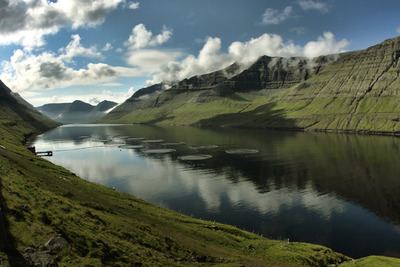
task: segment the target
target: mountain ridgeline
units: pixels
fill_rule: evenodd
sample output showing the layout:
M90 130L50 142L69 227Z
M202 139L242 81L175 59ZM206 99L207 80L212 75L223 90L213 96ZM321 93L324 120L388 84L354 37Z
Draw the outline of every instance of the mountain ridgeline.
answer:
M99 105L93 106L82 101L77 100L71 103L58 103L46 104L37 108L40 112L54 120L64 123L85 123L94 121L101 118L105 116L109 110L115 107L117 103L109 101L103 101L98 104Z
M144 100L136 101L132 106L132 97L104 117L104 122L152 123L165 124L210 126L217 127L224 126L270 128L344 132L355 132L385 134L393 134L400 133L400 109L398 108L400 88L400 36L363 50L319 57L311 59L297 57L287 58L263 56L249 67L243 70L240 65L234 64L223 70L182 80L166 90L155 93ZM164 85L154 85L159 88ZM146 88L137 92L150 89Z

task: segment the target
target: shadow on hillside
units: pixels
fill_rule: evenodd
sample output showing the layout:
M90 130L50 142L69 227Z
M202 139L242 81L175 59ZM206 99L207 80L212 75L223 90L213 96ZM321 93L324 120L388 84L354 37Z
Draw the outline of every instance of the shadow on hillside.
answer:
M162 122L168 120L172 120L176 117L174 116L170 116L164 115L162 116L161 116L150 121L147 121L146 124L156 124L160 122Z
M5 205L5 201L0 190L0 251L6 253L7 255L10 266L26 266L26 261L17 249L16 242L9 230L9 224L6 218L7 207ZM0 189L3 187L0 179Z
M258 107L256 109L244 112L232 113L218 115L212 118L206 119L201 120L193 125L199 126L208 127L243 127L273 129L298 130L301 129L296 123L294 119L287 118L285 110L276 108L277 104L272 102Z

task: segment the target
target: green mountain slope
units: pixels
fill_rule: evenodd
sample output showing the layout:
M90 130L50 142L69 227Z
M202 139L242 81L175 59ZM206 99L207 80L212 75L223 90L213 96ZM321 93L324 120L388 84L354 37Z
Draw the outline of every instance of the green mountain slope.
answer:
M351 259L322 246L284 241L273 241L226 225L194 219L172 211L160 208L128 195L103 186L85 181L66 170L32 154L22 144L26 136L54 125L54 123L33 112L29 112L9 97L9 91L1 88L1 108L9 115L0 117L0 266L7 266L90 266L189 266L193 265L246 266L294 266L298 265L319 266L351 262ZM399 259L380 257L373 257L356 260L365 264L377 262L391 266L400 263ZM56 245L54 240L63 240Z
M22 136L26 136L46 130L59 125L59 124L44 116L36 110L32 106L22 99L18 97L14 97L11 90L0 80L0 129L7 130L15 135Z
M367 49L309 60L298 58L287 59L262 57L249 68L230 78L214 80L209 77L219 77L214 73L192 78L181 82L160 94L157 98L142 104L115 116L107 116L104 121L143 123L188 124L207 126L230 126L297 129L346 132L390 133L395 134L399 132L400 111L398 107L399 102L400 74L400 36ZM207 86L204 81L210 81ZM199 80L203 81L199 87Z

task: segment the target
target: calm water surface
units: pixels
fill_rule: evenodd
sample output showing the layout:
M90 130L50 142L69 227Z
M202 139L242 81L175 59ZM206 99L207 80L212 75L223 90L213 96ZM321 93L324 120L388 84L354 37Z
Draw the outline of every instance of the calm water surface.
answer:
M352 257L356 258L374 254L400 257L400 139L391 137L312 133L233 129L202 129L190 127L165 127L129 125L66 125L41 135L34 141L37 151L51 150L55 153L49 160L70 170L86 180L105 185L130 194L157 205L185 213L194 217L230 224L270 238L321 244ZM213 157L202 161L183 161L178 157L193 154L207 154ZM256 149L259 153L227 154L226 150L239 148ZM146 149L174 149L169 154L146 153ZM122 145L144 146L130 148Z

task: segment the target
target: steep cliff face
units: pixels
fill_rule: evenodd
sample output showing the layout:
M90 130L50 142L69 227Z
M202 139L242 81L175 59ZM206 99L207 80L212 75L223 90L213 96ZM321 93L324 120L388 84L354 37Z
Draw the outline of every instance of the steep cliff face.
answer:
M298 83L306 80L317 74L326 67L336 61L338 56L330 55L332 56L322 56L317 58L311 59L295 57L289 58L272 57L264 56L262 57L247 69L230 80L231 90L236 92L251 91L266 89L282 89L289 88Z
M213 90L218 93L225 95L237 92L243 92L256 91L266 89L282 89L289 88L298 83L308 79L317 74L326 67L330 65L337 60L338 55L332 55L328 56L323 56L312 59L297 57L287 58L263 56L248 68L244 70L238 65L234 64L223 70L203 75L195 76L189 79L184 79L170 89L170 91L186 91Z
M114 118L122 122L136 122L203 125L212 126L235 126L273 128L285 128L328 131L400 134L400 37L387 40L377 45L364 50L349 52L338 55L322 56L311 60L303 58L273 58L266 56L262 57L246 70L240 70L239 66L232 67L231 71L224 70L184 80L151 100L142 103Z
M399 125L400 111L399 107L400 95L400 38L394 38L364 50L346 53L341 55L337 62L328 67L310 80L303 82L286 91L279 97L275 99L280 107L286 110L289 117L297 120L297 125L302 128L333 131L388 132L396 133L400 130Z

